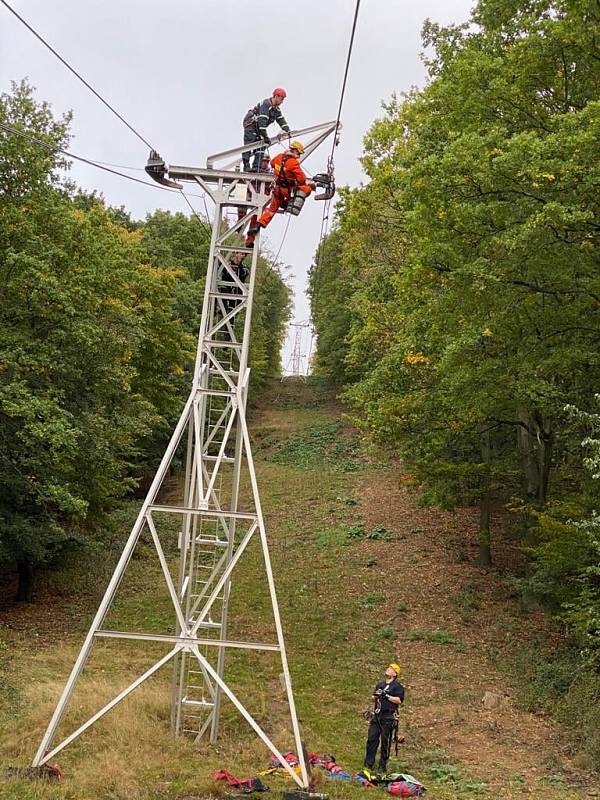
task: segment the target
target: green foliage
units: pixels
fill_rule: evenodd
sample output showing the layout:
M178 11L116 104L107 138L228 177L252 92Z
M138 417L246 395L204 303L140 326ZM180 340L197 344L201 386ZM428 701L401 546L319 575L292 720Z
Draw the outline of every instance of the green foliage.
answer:
M392 533L383 526L377 526L370 531L366 530L363 524L358 524L348 527L346 535L349 540L361 540L359 539L376 540L389 541L394 538Z
M3 205L29 195L47 191L47 187L61 185L55 170L67 168L68 164L64 157L51 150L46 150L22 137L0 130L0 201ZM51 112L49 103L37 103L33 96L33 89L23 80L20 84L12 82L12 92L0 94L0 121L32 135L53 147L65 148L69 142L68 127L72 114L66 114L59 120L55 120Z
M408 641L423 641L432 643L454 645L460 644L453 635L443 630L437 631L427 631L420 629L415 629L408 632L407 637Z
M126 209L107 208L100 196L79 191L59 178L57 171L69 166L61 156L12 133L0 133L0 562L32 565L57 563L67 551L104 538L109 513L117 500L130 492L144 473L153 469L189 389L197 336L210 236L196 219L157 210L142 223L133 221ZM257 274L250 360L254 389L280 372L280 353L290 306L290 293L277 268L261 256ZM0 120L60 148L67 144L70 115L55 121L47 104L35 101L31 87L24 82L0 97Z
M428 777L438 784L445 785L450 785L460 796L475 797L487 795L489 792L487 785L482 782L469 779L461 768L454 764L440 763L433 763L427 769L427 773Z
M481 0L473 14L473 27L445 28L427 23L423 41L432 54L427 63L431 81L425 90L391 100L366 136L363 163L371 181L366 187L345 194L338 208L338 224L312 270L311 298L318 337L317 352L321 368L346 387L345 397L355 406L358 422L383 443L397 448L424 488L423 502L449 507L487 497L521 497L523 512L545 505L554 459L570 465L574 431L564 414L565 403L590 397L600 375L597 350L598 236L597 153L600 135L597 97L600 77L590 25L599 15L594 4L536 3L534 8L493 0ZM487 466L481 452L484 434L490 437L491 459ZM343 353L334 352L331 339L343 346ZM334 335L342 320L343 336Z
M571 641L557 648L549 648L540 642L532 646L523 648L517 661L509 667L517 686L516 700L519 706L529 711L551 714L564 723L567 736L576 748L588 754L595 765L600 764L600 678L597 671L588 667L582 670L580 650Z
M355 412L356 423L379 443L392 449L420 487L422 503L447 508L481 502L481 544L495 543L485 519L506 524L505 508L513 517L511 536L521 539L530 567L519 583L524 593L551 608L572 634L580 656L574 671L587 686L600 660L600 530L596 481L600 471L600 423L593 411L600 378L600 194L600 56L595 32L600 24L600 10L595 2L479 0L465 25L444 27L427 21L423 34L429 80L425 89L391 98L365 137L362 163L369 178L367 185L343 195L333 233L317 253L310 281L319 368L337 382ZM463 586L456 601L468 614L477 610L477 595Z
M360 603L363 608L369 609L374 608L381 604L385 602L385 596L381 594L375 593L371 593L366 595L362 598Z
M358 443L355 438L343 433L341 422L326 422L317 424L293 434L287 441L280 445L270 459L276 463L287 464L302 469L313 469L319 467L334 471L345 472L355 471L359 465L357 458Z
M481 603L480 596L476 586L472 584L464 584L459 590L456 601L458 606L466 612L479 610Z
M146 266L137 236L115 226L99 203L86 213L74 208L66 196L49 187L44 191L0 204L0 270L2 274L0 424L3 457L1 467L3 534L1 548L2 560L30 560L38 563L52 558L67 541L77 541L84 525L92 528L101 523L110 498L120 496L132 488L127 476L130 461L138 455L138 439L147 433L177 398L168 377L177 371L187 344L182 327L169 308L168 298L175 274ZM157 380L154 394L150 389L153 382L148 354L153 355L152 370L160 366L164 378Z

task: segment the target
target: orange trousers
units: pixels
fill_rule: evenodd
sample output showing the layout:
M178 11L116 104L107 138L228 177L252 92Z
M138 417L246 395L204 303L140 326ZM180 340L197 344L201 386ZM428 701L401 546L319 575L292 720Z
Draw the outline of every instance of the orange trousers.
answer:
M266 207L264 211L258 220L258 224L264 228L270 223L280 207L286 207L290 198L290 190L287 188L279 187L275 185L272 191L272 198L270 202Z

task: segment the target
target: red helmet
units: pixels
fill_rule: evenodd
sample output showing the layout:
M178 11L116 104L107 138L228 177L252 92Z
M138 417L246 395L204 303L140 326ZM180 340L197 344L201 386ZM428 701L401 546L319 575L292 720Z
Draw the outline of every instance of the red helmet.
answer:
M282 98L286 98L287 96L286 90L280 87L278 87L273 90L272 95L273 96L281 96Z

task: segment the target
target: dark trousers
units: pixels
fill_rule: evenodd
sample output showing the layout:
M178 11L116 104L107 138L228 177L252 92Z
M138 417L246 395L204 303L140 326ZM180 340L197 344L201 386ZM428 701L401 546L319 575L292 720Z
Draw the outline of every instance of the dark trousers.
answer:
M394 721L393 717L385 717L380 719L376 714L369 724L364 765L368 768L373 768L375 762L378 746L381 744L379 764L379 769L385 770L389 758L391 741L394 725Z
M257 149L244 152L242 156L244 167L247 171L250 160L253 155L253 162L251 168L250 166L251 171L259 171L263 153L267 147L258 132L254 126L250 126L248 127L244 127L244 144L260 143L260 145Z

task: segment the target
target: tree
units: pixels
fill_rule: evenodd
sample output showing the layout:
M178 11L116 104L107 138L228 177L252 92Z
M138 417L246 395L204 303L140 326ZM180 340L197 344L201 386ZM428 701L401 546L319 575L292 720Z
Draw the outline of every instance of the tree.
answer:
M425 501L449 506L478 499L482 502L482 556L485 560L487 503L519 497L527 536L533 538L535 515L547 503L553 464L571 458L573 430L566 422L563 407L568 401L587 403L598 380L599 297L598 273L598 165L600 65L594 32L599 14L595 3L541 1L524 4L501 0L483 0L476 6L470 26L443 28L428 22L423 39L429 50L429 86L402 99L392 98L366 137L363 163L371 180L368 186L350 195L334 235L341 237L339 269L353 265L352 292L344 307L352 316L342 368L332 362L333 376L346 383L346 398L355 406L359 422L383 442L395 445L422 482ZM318 338L326 342L333 328L325 315L317 324ZM313 299L314 308L324 301L324 295Z
M2 518L1 559L18 563L19 573L18 599L31 599L34 567L58 558L66 546L84 540L102 525L115 499L131 489L130 464L139 454L139 442L175 404L176 393L168 375L177 375L190 344L171 302L176 273L169 269L156 269L145 263L139 235L117 225L98 201L84 211L74 204L53 173L62 163L44 150L15 135L1 135L2 156L11 162L3 171L6 191L0 203L0 364L0 514ZM2 117L15 127L38 125L34 135L64 142L66 127L52 121L47 105L35 105L29 88L21 84L12 97L2 96ZM150 368L164 379L149 374Z

